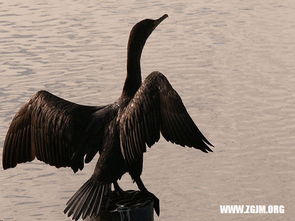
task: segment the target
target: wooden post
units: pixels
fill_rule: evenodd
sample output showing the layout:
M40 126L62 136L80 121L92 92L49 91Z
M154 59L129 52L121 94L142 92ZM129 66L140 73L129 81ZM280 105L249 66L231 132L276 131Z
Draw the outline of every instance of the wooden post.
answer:
M153 210L153 199L142 192L138 191L129 190L119 195L114 192L111 193L110 202L108 207L109 209L105 211L98 217L92 217L86 218L86 221L154 221Z

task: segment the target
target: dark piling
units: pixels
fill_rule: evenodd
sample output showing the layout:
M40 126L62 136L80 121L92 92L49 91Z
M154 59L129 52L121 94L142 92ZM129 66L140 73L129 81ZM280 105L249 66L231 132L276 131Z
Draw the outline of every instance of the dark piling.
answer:
M126 191L118 196L115 192L112 192L110 199L110 204L109 202L108 210L103 212L99 217L92 217L86 218L86 221L154 221L153 210L153 199L148 195L138 191L128 190L130 191Z

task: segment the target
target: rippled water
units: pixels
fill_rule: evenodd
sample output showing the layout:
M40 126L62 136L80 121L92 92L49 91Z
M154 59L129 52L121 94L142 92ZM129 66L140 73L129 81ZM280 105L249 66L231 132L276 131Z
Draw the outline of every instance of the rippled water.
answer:
M143 178L147 188L161 199L161 217L155 219L164 221L177 220L290 220L295 217L295 156L294 152L295 134L295 5L293 0L277 1L208 0L188 1L181 3L177 1L120 1L87 1L77 0L53 1L33 0L29 1L5 0L0 2L0 144L2 148L5 135L10 122L17 109L38 90L44 89L73 102L94 105L110 103L120 95L126 71L126 47L129 31L136 22L145 18L158 18L166 12L170 17L160 25L147 42L142 58L142 68L144 76L154 70L158 70L165 74L182 97L190 114L207 137L216 147L213 154L204 154L196 150L181 148L162 141L145 155ZM95 160L81 172L74 175L70 169L57 169L36 161L20 165L15 168L0 172L0 220L45 221L68 220L62 212L68 199L91 175ZM284 204L287 212L283 215L220 215L219 204ZM124 189L135 188L129 177L125 176L121 182Z

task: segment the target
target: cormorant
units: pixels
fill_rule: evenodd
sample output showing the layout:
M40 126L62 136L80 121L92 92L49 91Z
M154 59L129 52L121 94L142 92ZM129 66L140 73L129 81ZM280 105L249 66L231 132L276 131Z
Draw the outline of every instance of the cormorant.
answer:
M204 152L213 151L208 147L212 145L202 134L189 115L180 97L163 74L159 72L153 72L142 82L141 76L140 59L143 48L148 37L154 30L169 15L165 14L157 20L146 19L139 22L131 30L128 43L127 62L127 75L121 96L112 104L101 106L86 106L70 102L45 91L39 91L19 110L13 119L6 135L3 152L3 169L12 168L21 163L34 160L35 158L55 167L71 167L74 172L83 169L84 163L89 163L98 151L100 155L93 174L90 178L70 199L64 212L76 220L90 216L97 216L107 204L107 197L111 190L111 184L113 184L116 192L121 193L122 191L117 182L126 171L130 174L140 190L151 195L154 200L154 209L159 216L159 200L151 193L147 191L140 177L143 165L143 154L146 150L146 146L150 147L158 141L161 133L166 140L183 146L194 147Z

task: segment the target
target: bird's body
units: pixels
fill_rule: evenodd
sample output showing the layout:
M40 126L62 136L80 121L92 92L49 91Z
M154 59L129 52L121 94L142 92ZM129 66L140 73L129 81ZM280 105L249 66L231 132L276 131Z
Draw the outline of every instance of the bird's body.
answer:
M73 103L58 97L46 91L40 91L25 104L15 116L10 126L5 140L3 154L3 169L14 167L19 163L30 161L36 158L56 167L71 167L74 172L83 169L85 163L90 162L98 151L100 155L94 171L90 178L72 197L68 202L65 212L75 220L89 216L97 216L107 205L107 199L113 183L116 191L122 191L118 185L117 181L124 174L128 172L137 184L140 190L148 193L155 199L155 210L159 214L159 203L157 198L146 189L140 178L143 167L143 154L146 150L146 146L150 147L160 139L160 132L166 140L184 146L194 147L205 152L211 151L209 142L201 133L188 114L178 94L172 87L166 77L159 72L152 72L142 83L141 78L140 61L141 53L146 40L159 23L169 16L165 15L155 20L146 19L135 25L131 31L128 46L127 75L121 96L114 103L103 106L86 106Z

